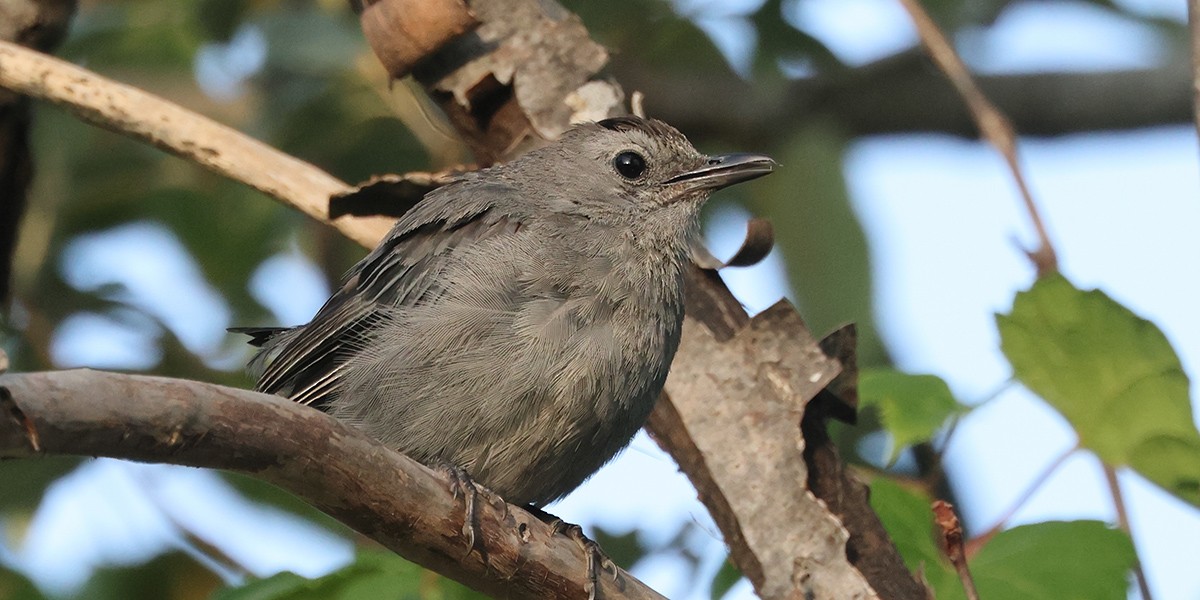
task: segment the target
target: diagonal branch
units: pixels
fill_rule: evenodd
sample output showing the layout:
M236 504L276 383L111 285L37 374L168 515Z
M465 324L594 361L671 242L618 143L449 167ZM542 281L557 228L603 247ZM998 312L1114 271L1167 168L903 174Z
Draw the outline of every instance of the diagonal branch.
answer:
M62 60L0 40L0 87L63 106L84 120L102 127L143 141L202 166L216 173L250 186L321 221L328 221L329 197L349 190L350 186L315 167L233 129L142 90L113 81ZM349 238L367 247L374 247L390 227L392 219L342 217L332 221L332 225Z
M573 540L553 533L549 524L484 492L477 506L477 550L467 553L467 541L461 533L464 509L449 490L449 483L421 465L320 412L278 397L201 382L83 370L0 375L0 458L58 455L99 456L238 471L277 485L406 558L495 597L584 598L586 557ZM605 598L662 598L627 573L602 574L598 593Z
M1039 242L1038 248L1027 253L1040 276L1056 273L1058 269L1057 256L1039 211L1021 169L1018 154L1016 133L1010 121L986 96L972 77L969 71L948 40L918 0L900 0L914 23L922 43L937 66L946 75L966 104L982 135L992 144L1005 160L1020 193L1027 211L1035 228Z

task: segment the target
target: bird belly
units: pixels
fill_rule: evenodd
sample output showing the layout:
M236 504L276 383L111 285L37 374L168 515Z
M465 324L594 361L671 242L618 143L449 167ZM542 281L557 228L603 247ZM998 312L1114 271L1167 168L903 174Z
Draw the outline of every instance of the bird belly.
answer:
M360 381L371 384L345 394L331 412L363 428L386 444L428 465L446 461L463 468L476 480L512 503L542 505L569 493L622 449L642 426L661 390L678 338L678 327L670 316L636 319L617 310L598 318L582 319L578 315L605 312L594 307L558 302L526 302L521 311L468 311L460 307L440 307L439 317L453 316L453 322L431 327L409 325L394 329L406 336L375 347L404 348L393 355L355 366ZM419 318L412 322L430 324L431 319Z

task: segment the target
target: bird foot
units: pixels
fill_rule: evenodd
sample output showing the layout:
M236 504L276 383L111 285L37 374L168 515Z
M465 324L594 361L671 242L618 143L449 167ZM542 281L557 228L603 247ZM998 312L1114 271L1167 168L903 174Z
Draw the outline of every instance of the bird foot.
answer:
M476 521L476 508L479 492L479 488L466 471L460 467L446 462L436 464L436 469L447 474L450 479L449 489L455 498L464 497L464 517L461 532L467 541L467 552L464 558L477 548L476 544L478 540Z
M535 507L531 507L531 512L550 525L554 535L564 535L576 542L584 552L587 560L586 573L586 588L588 592L588 600L596 600L600 573L601 569L611 573L614 582L619 581L619 573L616 566L595 541L588 538L579 525L568 523Z

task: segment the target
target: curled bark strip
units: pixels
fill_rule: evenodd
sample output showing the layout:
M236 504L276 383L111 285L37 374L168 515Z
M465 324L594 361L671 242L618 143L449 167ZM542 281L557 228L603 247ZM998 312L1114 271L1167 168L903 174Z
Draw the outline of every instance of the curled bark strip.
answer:
M754 265L763 260L773 248L774 242L774 236L773 227L768 220L756 217L748 221L746 235L740 247L728 261L722 261L709 252L701 243L696 243L692 248L692 261L701 268L708 270L717 270L727 267L745 267Z
M416 64L451 40L477 27L479 22L463 0L352 0L351 5L359 15L364 34L377 57L392 77L397 79L406 76Z
M384 216L395 219L400 217L413 207L429 192L453 180L454 176L466 172L469 168L464 167L445 171L433 172L411 172L403 174L392 174L378 175L348 190L333 195L330 199L329 212L330 218L335 219L344 216L366 217L375 216Z

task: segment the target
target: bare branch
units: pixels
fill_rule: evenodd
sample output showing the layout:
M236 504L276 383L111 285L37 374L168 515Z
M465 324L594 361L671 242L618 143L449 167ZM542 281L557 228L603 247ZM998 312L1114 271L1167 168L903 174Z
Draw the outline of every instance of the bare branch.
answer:
M1130 539L1133 544L1133 537L1127 509L1119 479L1115 468L1107 464L1103 464L1102 467L1105 477L1114 505L1117 516L1117 525ZM1135 557L1133 569L1142 600L1153 600L1153 596L1149 587L1147 578L1141 564L1140 556L1135 551Z
M934 61L950 80L967 105L982 134L1003 156L1018 187L1039 239L1039 248L1027 253L1041 276L1056 272L1058 267L1056 254L1019 164L1015 132L1010 122L984 95L951 45L918 0L900 0L914 22L922 43Z
M0 86L33 97L61 105L88 122L139 139L229 178L246 184L301 211L319 221L329 221L327 209L330 196L349 190L349 186L312 165L290 156L248 136L144 91L115 82L56 58L6 42L0 42ZM342 217L330 223L349 238L367 247L374 247L390 227L392 219Z
M199 382L83 370L0 375L0 458L52 455L99 456L238 471L277 485L408 559L495 597L584 598L586 557L573 540L553 534L549 524L485 492L477 509L478 527L477 550L467 553L467 543L461 532L464 509L449 491L449 483L423 466L318 411L274 396ZM616 575L602 573L599 592L603 598L662 598L623 570ZM37 450L31 445L30 430L37 434Z
M1079 449L1078 442L1061 453L1047 465L1039 475L1034 478L1017 499L988 530L974 537L968 544L967 553L973 554L989 542L992 538L1003 530L1005 526L1015 515L1022 508L1026 505L1036 492L1040 490L1050 478Z

